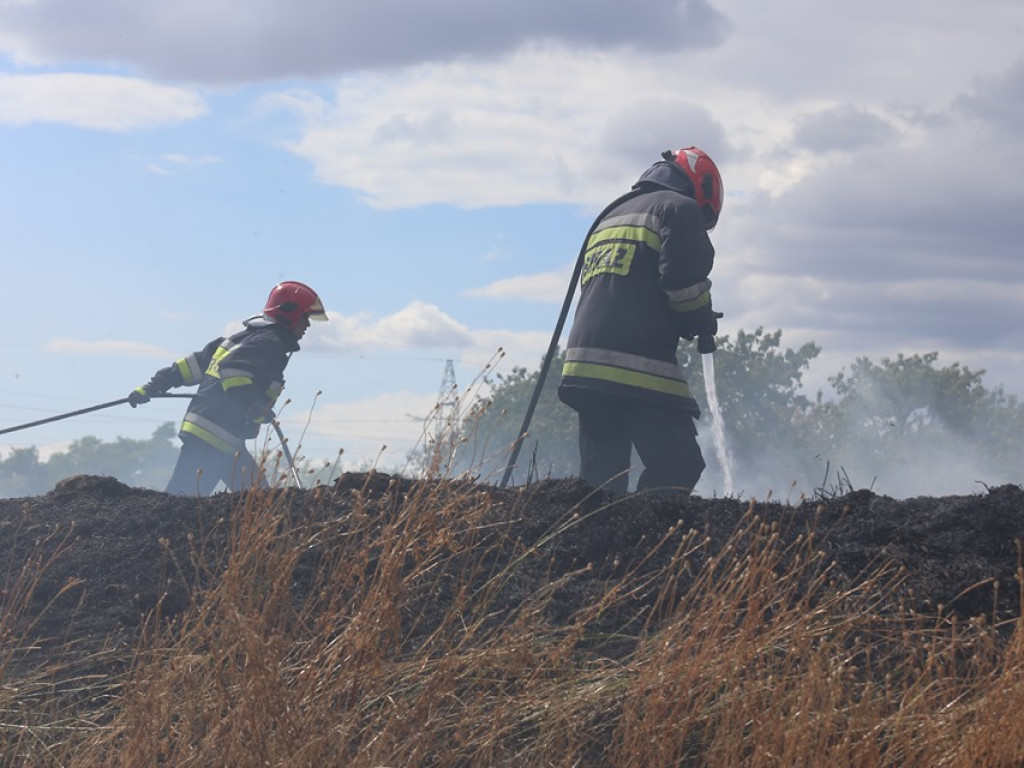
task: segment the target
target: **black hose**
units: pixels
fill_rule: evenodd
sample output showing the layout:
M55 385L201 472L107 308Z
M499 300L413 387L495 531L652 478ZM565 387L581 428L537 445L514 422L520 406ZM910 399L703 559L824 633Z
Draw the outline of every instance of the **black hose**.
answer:
M647 191L643 189L634 189L609 203L595 219L583 240L558 320L539 373L538 380L531 397L521 428L515 441L499 487L504 488L507 484L513 471L535 409L537 404L573 299L576 285L581 274L588 242L596 227L613 208Z
M130 398L126 397L115 400L57 415L20 425L0 430L1 435L37 426L99 410L127 403L128 403ZM193 394L182 393L178 394L168 394L164 394L152 395L151 398L190 398L194 396Z

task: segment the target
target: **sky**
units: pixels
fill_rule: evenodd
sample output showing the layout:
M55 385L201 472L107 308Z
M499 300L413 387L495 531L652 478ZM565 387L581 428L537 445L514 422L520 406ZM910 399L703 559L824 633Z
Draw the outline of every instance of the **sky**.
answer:
M0 239L6 320L0 342L0 429L118 399L163 367L258 313L276 281L305 281L323 297L331 322L314 325L288 367L281 426L300 457L397 468L429 429L449 359L460 391L469 395L484 375L538 367L550 342L582 239L597 211L631 186L664 149L698 145L716 159L727 191L722 216L712 236L717 252L712 291L722 333L782 328L784 347L815 341L823 350L804 380L811 391L854 360L938 351L940 363L986 370L985 385L1024 395L1024 5L1017 0L777 0L561 0L482 3L477 0L257 0L241 5L218 0L0 0ZM161 422L180 420L182 400L164 400L133 409L123 405L1 436L0 451L30 444L51 451L85 435L147 439Z

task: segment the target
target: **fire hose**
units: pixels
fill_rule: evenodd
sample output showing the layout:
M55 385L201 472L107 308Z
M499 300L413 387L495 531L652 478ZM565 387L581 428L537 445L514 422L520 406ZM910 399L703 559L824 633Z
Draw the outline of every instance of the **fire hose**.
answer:
M275 416L271 423L279 439L282 453L288 465L294 481L300 490L303 486L300 475L295 465L293 457L282 430Z
M0 430L1 435L41 425L111 407L128 403L130 398L126 397L61 414ZM192 398L193 394L183 393L152 394L151 398Z
M1 435L61 420L120 405L129 403L129 398L125 397L60 414L0 430ZM297 487L303 487L299 473L295 465L293 456L288 446L287 441L275 416L271 423L281 443L281 449ZM150 398L192 398L195 394L185 393L163 393L151 395Z
M509 459L504 471L499 487L504 488L507 484L516 465L517 459L528 432L530 422L536 407L571 305L574 297L576 285L580 278L584 264L588 241L594 230L603 217L616 206L644 192L637 189L626 193L608 204L605 208L594 220L584 238L575 263L573 272L559 316L538 375L538 380L535 386L518 434L513 444Z

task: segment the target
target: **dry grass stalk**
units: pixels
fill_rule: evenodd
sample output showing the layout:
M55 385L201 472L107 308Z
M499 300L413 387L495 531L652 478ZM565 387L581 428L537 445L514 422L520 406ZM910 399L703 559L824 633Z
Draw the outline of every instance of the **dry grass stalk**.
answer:
M711 553L701 533L672 530L651 549L675 547L668 566L654 573L635 565L566 618L558 619L558 594L591 576L585 563L577 571L550 573L547 582L511 601L527 570L544 561L546 543L571 534L583 519L569 511L562 524L533 542L516 541L492 513L490 496L468 484L422 482L406 492L394 486L382 496L365 492L341 509L326 487L304 494L305 509L296 513L293 493L282 490L249 493L229 521L224 556L211 561L212 543L195 541L195 598L188 611L169 622L154 621L121 696L106 711L110 722L56 742L61 761L40 754L25 766L372 766L789 766L793 765L995 767L1022 763L1024 730L1015 716L1024 700L1024 640L1019 629L915 615L899 605L900 574L880 567L852 584L837 577L819 549L812 525L799 537L751 513L722 550ZM632 653L612 659L595 650L607 616L635 609ZM656 591L657 599L645 609L632 608L634 597Z
M78 744L98 731L97 713L117 691L118 681L103 673L91 670L103 667L107 649L84 652L67 638L38 636L37 628L47 611L61 600L81 600L80 581L73 578L48 595L43 588L43 577L66 550L73 538L73 530L55 530L35 542L27 558L19 564L8 560L0 584L0 765L62 766Z

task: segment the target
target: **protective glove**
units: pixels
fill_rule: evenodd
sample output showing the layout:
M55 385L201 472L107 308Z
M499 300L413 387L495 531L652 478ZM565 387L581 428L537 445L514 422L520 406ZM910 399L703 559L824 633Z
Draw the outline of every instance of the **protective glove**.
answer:
M698 322L696 336L715 336L718 332L718 319L724 316L724 313L713 311L709 305L707 313L702 315Z
M707 309L707 313L702 315L697 326L698 352L701 354L709 354L715 351L716 347L715 337L718 331L718 319L724 316L724 313L717 312L713 311L709 305Z
M723 313L715 312L709 303L697 310L687 313L680 317L678 329L681 337L690 340L698 336L715 335L718 331L718 319L722 317Z
M128 402L133 409L139 405L150 401L150 395L144 386L140 386L131 391L128 397Z

